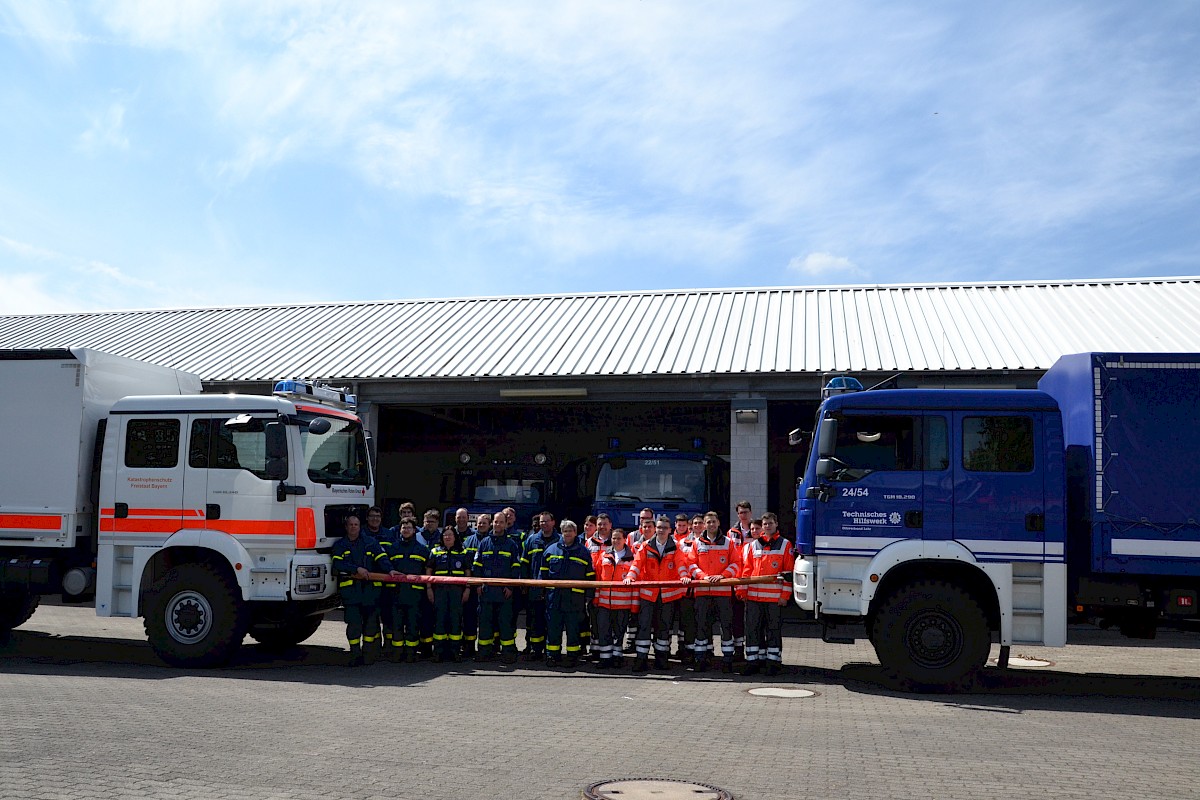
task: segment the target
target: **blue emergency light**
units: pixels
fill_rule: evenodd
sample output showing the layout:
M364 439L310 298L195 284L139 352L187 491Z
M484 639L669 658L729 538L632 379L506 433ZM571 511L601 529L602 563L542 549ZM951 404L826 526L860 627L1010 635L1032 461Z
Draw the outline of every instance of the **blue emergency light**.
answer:
M324 404L335 405L351 410L355 409L357 405L357 399L355 394L348 393L342 390L303 380L292 379L277 382L274 387L273 394L283 397L307 397Z
M822 391L822 398L824 399L832 396L863 391L864 387L858 379L850 376L834 376L826 385Z

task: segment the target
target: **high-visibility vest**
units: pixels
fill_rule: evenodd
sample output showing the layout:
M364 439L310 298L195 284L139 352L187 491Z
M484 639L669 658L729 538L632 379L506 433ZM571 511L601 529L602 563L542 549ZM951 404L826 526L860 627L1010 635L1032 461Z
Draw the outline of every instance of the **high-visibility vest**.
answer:
M602 582L611 581L621 581L633 570L635 559L633 551L628 547L624 548L619 557L611 547L596 553L595 557L597 580ZM638 590L634 584L628 586L616 587L598 587L594 603L598 606L618 610L635 610L638 606Z
M703 535L693 542L689 556L689 573L694 582L693 586L696 596L731 596L730 586L713 586L704 579L709 577L736 578L741 570L741 558L739 548L728 536L722 535L715 541L711 541Z
M658 538L652 537L638 546L632 571L635 576L634 580L651 582L666 581L676 581L687 575L688 565L684 556L677 546L673 538L668 538L661 555L656 546ZM683 586L669 588L643 587L639 589L640 601L653 602L661 597L663 603L676 601L682 598L687 591Z
M743 561L741 577L746 578L778 575L792 572L795 561L794 552L790 541L777 533L770 541L764 536L750 541L743 547ZM776 603L790 595L791 587L786 584L773 583L771 584L753 584L745 586L745 598L750 601Z

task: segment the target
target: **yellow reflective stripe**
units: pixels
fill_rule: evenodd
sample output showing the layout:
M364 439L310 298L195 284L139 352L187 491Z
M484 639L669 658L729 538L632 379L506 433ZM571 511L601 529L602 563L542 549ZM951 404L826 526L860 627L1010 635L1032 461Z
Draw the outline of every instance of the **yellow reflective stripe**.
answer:
M592 566L591 562L577 557L572 556L569 560L588 566Z
M339 588L347 587L352 585L354 581L352 579L340 582L339 583Z

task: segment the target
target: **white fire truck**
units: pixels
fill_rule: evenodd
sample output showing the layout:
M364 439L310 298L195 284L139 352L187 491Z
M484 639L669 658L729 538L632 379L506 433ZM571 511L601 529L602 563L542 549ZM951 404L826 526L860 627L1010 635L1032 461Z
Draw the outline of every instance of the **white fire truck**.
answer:
M59 594L64 602L94 602L98 616L143 617L149 642L160 658L173 665L206 666L225 663L248 634L263 644L284 646L301 642L315 632L325 612L338 604L328 554L349 510L364 511L374 490L366 437L351 394L301 381L281 381L271 396L202 394L198 377L84 348L0 352L0 611L0 637L30 618L42 596Z

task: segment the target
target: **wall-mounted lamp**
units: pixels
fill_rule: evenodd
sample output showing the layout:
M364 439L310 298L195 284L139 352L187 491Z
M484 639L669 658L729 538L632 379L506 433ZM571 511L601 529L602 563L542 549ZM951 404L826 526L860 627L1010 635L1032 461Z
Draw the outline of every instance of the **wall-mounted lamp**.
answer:
M757 424L759 420L759 409L734 409L735 422L743 424Z

